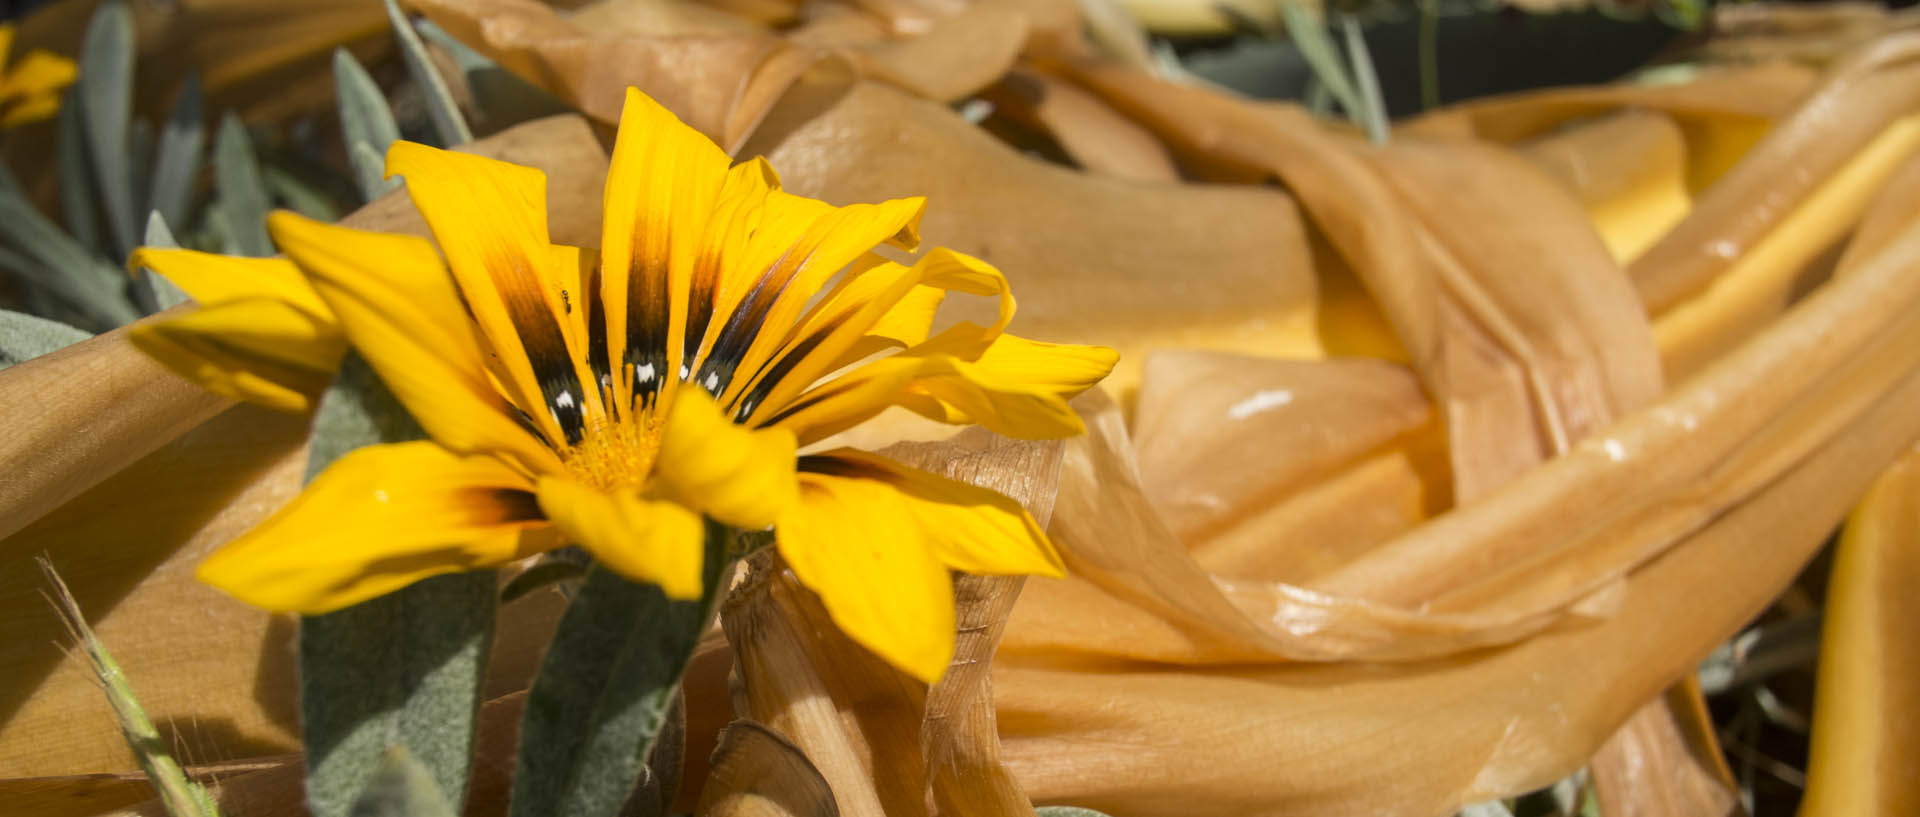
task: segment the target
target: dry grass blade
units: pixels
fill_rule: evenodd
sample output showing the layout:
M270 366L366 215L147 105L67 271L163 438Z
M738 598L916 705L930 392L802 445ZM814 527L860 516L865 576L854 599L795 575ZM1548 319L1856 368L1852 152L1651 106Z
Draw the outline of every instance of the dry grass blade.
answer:
M705 817L838 817L839 813L831 789L800 749L780 734L756 722L739 719L723 729L714 755L713 768L695 814Z
M48 559L40 557L38 564L51 590L49 601L53 604L77 649L86 655L120 725L120 729L171 817L217 817L219 812L203 788L188 779L183 769L167 750L161 737L134 694L126 674L89 627L77 602Z

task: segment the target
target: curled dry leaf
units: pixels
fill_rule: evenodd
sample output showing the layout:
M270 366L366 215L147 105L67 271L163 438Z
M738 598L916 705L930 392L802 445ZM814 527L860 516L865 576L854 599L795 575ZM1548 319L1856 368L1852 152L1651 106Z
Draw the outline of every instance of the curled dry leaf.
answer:
M736 720L722 730L705 790L695 814L705 817L837 817L839 811L827 782L794 744L770 728L749 720Z
M1318 351L1313 322L1315 291L1311 260L1298 212L1285 194L1247 187L1151 184L1080 173L1022 156L941 107L885 85L863 81L848 87L797 88L744 152L766 154L792 191L832 202L873 201L924 194L930 203L920 229L926 246L945 246L981 257L1005 272L1020 303L1014 325L1026 336L1053 342L1099 343L1120 349L1122 362L1105 387L1125 395L1137 380L1144 351L1159 346Z
M1613 817L1662 817L1688 815L1707 817L1737 817L1744 814L1729 771L1717 744L1714 727L1697 681L1690 677L1640 708L1602 745L1589 764L1596 797L1603 814Z

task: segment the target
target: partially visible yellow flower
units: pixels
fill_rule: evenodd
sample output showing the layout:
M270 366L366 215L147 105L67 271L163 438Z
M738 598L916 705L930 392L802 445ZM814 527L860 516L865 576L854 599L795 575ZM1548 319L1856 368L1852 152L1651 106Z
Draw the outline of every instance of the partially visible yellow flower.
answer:
M76 80L77 70L73 60L42 50L29 51L10 71L6 66L15 34L14 25L0 23L0 128L9 128L51 118L59 109L61 91Z
M434 574L497 565L562 540L579 543L610 568L684 599L701 594L702 516L742 529L775 528L778 550L850 636L922 680L937 679L952 654L955 618L948 572L1060 575L1061 560L1035 521L1011 499L858 451L797 452L896 405L953 424L979 424L1012 437L1059 438L1085 430L1066 401L1104 377L1116 360L1111 349L1038 343L1003 333L1015 306L999 271L961 253L936 249L908 267L870 253L881 242L912 249L923 199L835 207L781 191L773 170L760 158L730 167L727 155L649 98L629 90L606 186L601 252L550 243L542 172L401 141L388 152L388 173L402 176L438 242L327 225L285 211L269 217L270 232L291 261L229 259L181 250L142 249L132 261L170 276L204 304L197 313L137 328L133 340L172 369L224 393L296 411L309 406L315 383L350 343L415 417L431 440L365 447L337 460L285 509L205 562L201 577L248 603L314 614L356 603ZM930 332L934 310L949 291L997 299L998 320Z

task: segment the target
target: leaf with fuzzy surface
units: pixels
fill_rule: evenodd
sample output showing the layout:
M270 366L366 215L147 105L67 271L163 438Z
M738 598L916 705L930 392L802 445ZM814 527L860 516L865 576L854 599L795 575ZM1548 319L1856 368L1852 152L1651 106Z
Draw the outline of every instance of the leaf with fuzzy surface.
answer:
M495 573L483 571L437 576L384 596L328 614L303 618L300 633L300 675L303 730L308 767L308 806L314 817L347 817L364 790L382 771L390 747L401 746L427 772L457 815L463 804L471 768L475 719L494 620ZM343 454L366 445L421 438L418 425L358 356L349 354L316 412L308 478Z
M603 567L593 567L563 617L530 693L523 721L510 814L517 817L559 814L575 817L609 817L619 814L643 776L679 691L679 681L709 615L723 566L728 530L710 521L706 526L703 601L672 601L655 585L634 583ZM660 796L669 802L673 795L663 780Z

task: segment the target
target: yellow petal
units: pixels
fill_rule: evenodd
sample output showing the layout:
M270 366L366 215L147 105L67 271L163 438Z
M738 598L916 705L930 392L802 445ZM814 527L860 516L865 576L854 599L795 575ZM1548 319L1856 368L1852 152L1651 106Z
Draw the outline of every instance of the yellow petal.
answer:
M250 298L203 306L176 317L140 322L129 329L130 342L167 368L214 393L278 410L299 413L312 409L312 400L331 380L346 344L336 325L316 320L312 314L271 298Z
M283 210L269 215L268 226L277 244L305 271L317 292L335 314L350 342L433 439L458 453L507 453L532 472L553 472L561 468L557 456L512 418L512 409L489 379L485 353L445 267L427 242L415 237L361 231L318 222Z
M829 369L839 369L884 351L909 347L925 342L931 332L931 325L947 294L946 290L935 287L921 285L915 287L867 331L865 335L837 358Z
M793 226L804 222L821 204L785 194L770 194L759 232L751 239L755 247L747 252L749 268L766 270L731 316L734 322L718 339L711 358L732 367L721 379L727 384L721 400L723 405L734 405L756 373L789 338L803 309L835 274L880 244L912 245L918 243L917 226L926 201L920 197L834 208L811 220L797 239L783 245ZM759 266L757 259L771 257L770 266Z
M729 170L696 257L688 299L682 379L699 370L709 350L730 317L764 272L749 265L750 239L760 233L768 198L778 190L779 177L765 159L757 157Z
M331 311L292 261L285 258L255 258L223 255L184 249L140 247L129 257L128 269L145 268L164 276L201 304L208 305L249 298L269 298L282 301L321 320L332 322Z
M636 388L650 392L671 382L678 372L693 267L728 172L729 157L707 138L635 88L628 88L604 193L601 294L607 317L608 347L616 363L615 391L624 396Z
M562 532L594 555L600 561L629 579L657 584L670 598L691 600L701 598L704 543L704 524L697 513L670 501L646 499L630 492L608 493L569 479L549 477L540 480L537 493L540 507Z
M868 330L915 287L920 279L919 264L911 268L870 256L872 263L855 264L828 295L821 298L770 364L751 374L755 379L739 403L746 414L766 416L765 408L784 405L833 368L833 364L862 338Z
M27 97L46 95L58 100L56 92L73 83L77 77L77 67L73 60L42 50L34 50L28 52L13 69L7 72L5 83L9 92Z
M1003 435L1025 439L1054 439L1082 434L1084 426L1067 401L1103 378L1117 361L1117 352L1103 347L1047 344L1001 334L977 360L970 361L943 354L925 354L923 347L873 361L813 389L763 420L764 424L791 429L803 446L857 425L890 406L900 405L936 421L957 424L979 424ZM941 337L921 346L934 346Z
M865 478L891 484L916 521L941 562L951 569L979 575L1040 575L1058 578L1066 574L1062 559L1038 523L1014 500L997 492L931 474L870 453L844 449L808 457L803 466L809 473L828 473L851 478Z
M586 369L584 349L572 349L562 328L567 322L548 232L544 172L489 158L400 141L388 150L387 174L404 176L409 194L430 226L467 305L496 357L514 400L555 445L576 441L593 419L580 415L599 413L599 400L590 398L583 385L598 382Z
M800 501L781 517L776 529L778 548L801 582L818 594L834 623L853 640L922 681L932 683L941 676L952 656L955 642L955 614L951 580L906 503L892 486L875 480L805 473L800 475Z
M0 128L12 128L49 119L57 115L61 102L61 95L48 93L20 98L18 102L8 103L4 97L0 97L0 109L5 110L0 116Z
M703 389L679 389L667 424L654 470L661 492L730 526L746 529L760 529L772 526L797 499L795 435L786 429L751 429L729 422L713 399Z
M398 589L426 577L496 565L520 557L520 534L544 523L525 479L492 457L461 457L429 441L363 447L334 462L288 505L247 534L223 547L199 567L198 577L243 601L272 610L315 614L334 610Z
M0 23L0 71L4 70L16 32L15 26L10 23Z

